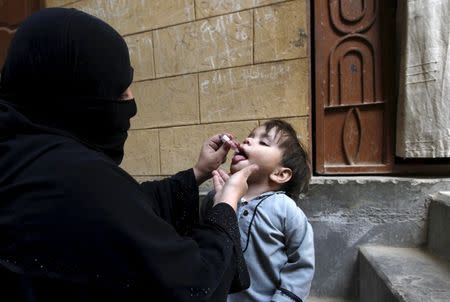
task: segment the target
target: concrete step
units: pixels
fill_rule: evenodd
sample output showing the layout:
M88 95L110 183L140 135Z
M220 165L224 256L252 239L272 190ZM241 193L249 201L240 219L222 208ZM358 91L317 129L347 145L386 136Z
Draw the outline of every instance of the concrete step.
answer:
M440 192L434 195L430 204L429 212L428 233L427 246L430 251L450 262L450 236L449 232L450 228L450 190L445 192Z
M360 248L360 302L450 302L450 263L420 248L400 248L381 246L365 246Z

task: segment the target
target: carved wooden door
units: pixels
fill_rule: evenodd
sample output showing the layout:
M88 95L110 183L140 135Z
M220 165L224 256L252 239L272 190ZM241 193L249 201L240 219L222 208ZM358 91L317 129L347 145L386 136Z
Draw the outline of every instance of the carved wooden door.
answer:
M394 131L392 127L394 69L395 57L393 48L395 1L373 0L315 0L314 5L315 61L315 133L316 137L315 162L316 172L320 174L351 174L384 173L391 172L393 164L392 139Z
M28 16L40 8L40 0L0 0L0 69L6 57L7 49L14 34L14 33L22 21Z

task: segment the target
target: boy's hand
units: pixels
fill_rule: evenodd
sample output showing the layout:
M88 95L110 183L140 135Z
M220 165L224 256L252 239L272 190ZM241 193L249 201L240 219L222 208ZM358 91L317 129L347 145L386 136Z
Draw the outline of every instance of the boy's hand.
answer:
M213 171L213 179L214 189L216 193L214 197L214 206L219 203L226 203L233 207L236 212L238 202L243 195L247 192L248 188L247 180L249 176L260 168L255 164L249 165L251 166L246 167L230 176L220 169Z
M217 169L220 165L226 161L226 156L230 149L230 143L223 143L221 140L221 135L217 134L205 141L201 149L199 157L197 162L193 168L197 184L200 184L212 176L212 171ZM228 137L233 137L232 135L227 133Z

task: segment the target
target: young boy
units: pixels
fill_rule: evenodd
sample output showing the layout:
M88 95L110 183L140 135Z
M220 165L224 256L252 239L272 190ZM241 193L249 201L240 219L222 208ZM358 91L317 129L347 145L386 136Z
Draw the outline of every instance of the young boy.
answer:
M299 198L299 194L306 190L310 180L310 168L306 152L299 142L295 131L289 123L281 120L270 120L252 131L248 137L240 144L236 143L238 150L233 157L230 169L232 174L252 164L256 164L260 167L257 172L252 174L248 180L248 190L238 205L237 212L240 227L241 243L251 280L251 285L247 290L229 295L228 302L261 302L304 301L308 297L314 273L315 261L314 254L313 231L305 215L295 202ZM218 174L225 180L229 177L221 170Z

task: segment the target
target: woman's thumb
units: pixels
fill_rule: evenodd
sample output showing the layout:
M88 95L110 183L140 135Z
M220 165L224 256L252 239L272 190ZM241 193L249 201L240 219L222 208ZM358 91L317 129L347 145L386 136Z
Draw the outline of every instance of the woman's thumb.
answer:
M251 164L253 165L248 166L241 170L241 172L244 178L247 179L252 173L256 172L259 168L260 167L256 164Z
M216 151L217 156L226 160L226 157L231 148L229 144L227 143L223 143Z

